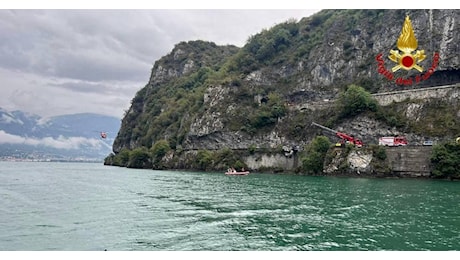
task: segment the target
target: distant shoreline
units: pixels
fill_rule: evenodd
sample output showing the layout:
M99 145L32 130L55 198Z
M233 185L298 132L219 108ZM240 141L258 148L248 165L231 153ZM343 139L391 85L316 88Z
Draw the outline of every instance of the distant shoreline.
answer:
M103 163L103 160L80 159L31 159L11 158L7 158L9 159L4 158L0 158L0 161L3 162L64 162L83 163Z

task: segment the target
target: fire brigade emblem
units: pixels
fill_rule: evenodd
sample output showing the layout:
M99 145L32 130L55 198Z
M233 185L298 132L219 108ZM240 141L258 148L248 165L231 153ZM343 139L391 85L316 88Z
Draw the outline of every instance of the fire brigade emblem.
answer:
M426 57L424 50L417 50L418 44L417 40L415 37L411 22L408 15L406 16L401 33L398 39L397 44L397 48L400 50L391 50L390 53L389 59L398 64L392 68L392 72L396 72L400 69L410 70L415 69L422 73L423 68L416 63L423 61Z

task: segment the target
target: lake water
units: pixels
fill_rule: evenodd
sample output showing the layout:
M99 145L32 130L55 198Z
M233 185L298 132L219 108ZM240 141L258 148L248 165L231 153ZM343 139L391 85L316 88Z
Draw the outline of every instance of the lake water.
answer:
M105 166L101 164L83 163L0 162L0 250L83 250L88 251L139 250L160 251L209 250L213 251L232 250L412 250L460 250L460 182L411 179L373 179L318 177L268 174L251 174L247 176L227 176L221 173L139 170Z

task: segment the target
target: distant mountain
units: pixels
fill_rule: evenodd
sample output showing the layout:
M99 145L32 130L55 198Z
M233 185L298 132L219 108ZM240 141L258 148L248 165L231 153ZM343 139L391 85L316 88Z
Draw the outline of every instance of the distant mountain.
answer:
M119 118L97 114L86 113L78 114L64 115L46 118L20 111L10 111L0 108L0 157L5 158L11 157L25 159L67 159L72 160L77 158L91 160L100 160L111 152L114 139L118 132L121 123ZM107 133L107 138L101 138L101 132Z

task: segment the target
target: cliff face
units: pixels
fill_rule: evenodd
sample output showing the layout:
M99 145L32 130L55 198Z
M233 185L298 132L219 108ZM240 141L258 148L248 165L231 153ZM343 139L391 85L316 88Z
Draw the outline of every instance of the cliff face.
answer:
M426 70L431 66L434 53L439 53L440 63L437 72L427 81L420 82L418 86L428 86L449 84L459 80L458 70L459 68L458 21L460 13L458 10L343 10L339 11L327 10L321 12L314 16L305 18L298 23L298 31L297 38L289 42L288 50L282 50L283 54L293 54L295 58L288 61L280 57L273 58L277 66L266 66L251 72L245 79L256 85L270 85L279 83L280 79L295 80L295 87L290 91L301 90L328 90L334 94L334 88L344 84L358 83L362 85L371 84L373 90L388 90L388 88L402 88L397 85L386 80L378 73L375 59L378 54L383 54L384 58L390 55L390 50L397 50L396 44L401 33L405 16L409 14L414 33L418 43L418 50L424 50L427 58L419 64ZM395 76L407 77L419 73L415 71L399 71ZM244 48L259 47L264 44L257 44L257 36ZM396 65L387 59L386 66ZM275 34L283 29L273 29ZM255 51L256 59L260 52Z
M180 167L180 154L187 151L229 149L233 150L268 149L281 151L283 147L302 147L322 132L310 126L312 121L327 124L335 115L335 100L348 84L357 84L374 93L422 88L432 86L455 84L460 82L459 37L459 25L460 12L456 10L325 10L299 21L288 21L250 37L246 45L240 49L233 46L217 46L212 43L198 41L178 44L171 53L154 63L149 83L136 94L122 122L122 126L113 146L113 152L118 153L123 149L150 148L160 140L166 139L172 149L168 161L171 167ZM379 135L406 134L410 142L420 142L428 137L440 140L453 137L459 129L460 117L458 98L446 98L446 92L418 97L410 97L391 102L379 101L392 112L381 117L362 114L350 119L335 121L329 126L343 132L353 134L368 143L376 143ZM398 50L396 44L401 33L406 14L410 17L413 30L418 43L417 50L424 50L427 58L418 63L425 73L432 65L436 52L439 56L439 61L433 73L426 78L410 85L400 85L394 80L389 80L378 71L377 55L381 53L388 71L397 64L388 59L391 50ZM395 78L414 78L423 74L415 70L400 70L393 73ZM435 128L438 120L448 120L448 130L438 132ZM449 118L439 119L433 110L440 106L446 110ZM432 125L432 130L421 127L428 124ZM386 96L375 96L379 100L384 100Z
M201 41L188 42L182 42L176 45L172 52L154 63L150 79L146 86L138 92L132 101L132 105L126 113L123 119L121 128L113 145L113 150L116 154L123 149L132 149L143 146L150 147L160 136L165 137L176 138L179 130L184 134L190 117L190 106L196 103L202 103L202 91L200 87L208 77L207 74L220 68L227 58L235 54L239 49L234 46L218 46L214 43ZM175 103L174 100L180 100L180 104ZM193 96L190 92L198 94Z

